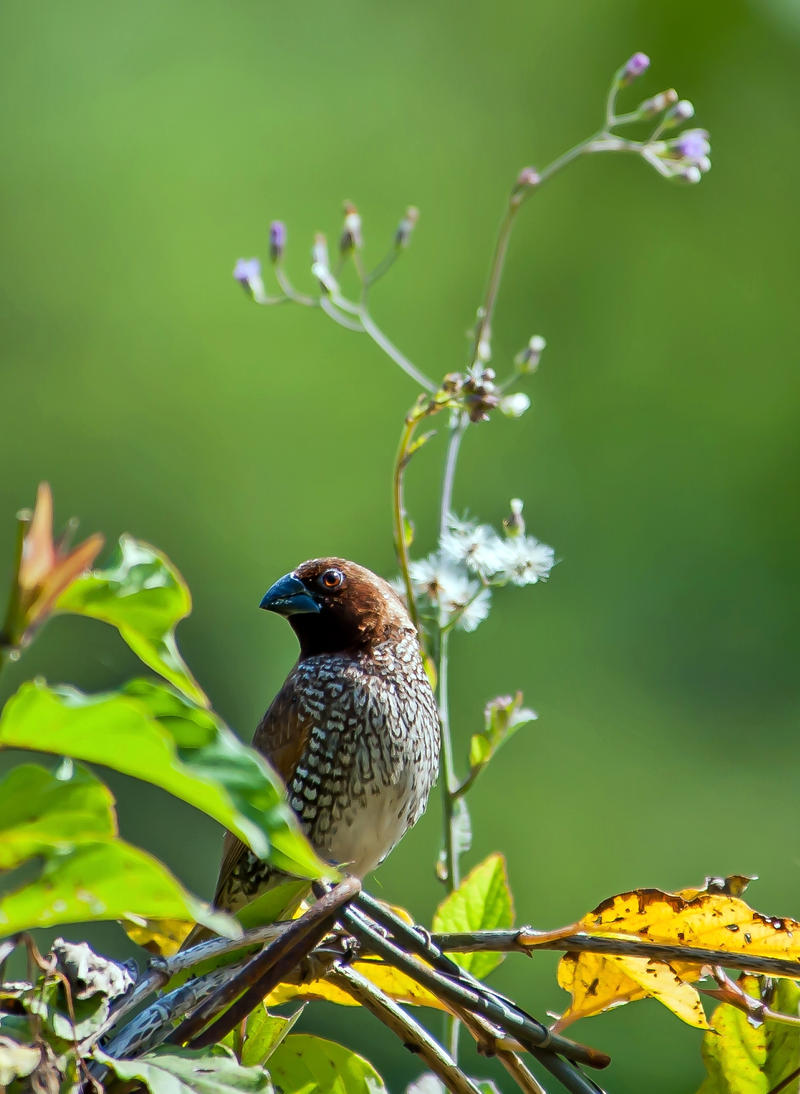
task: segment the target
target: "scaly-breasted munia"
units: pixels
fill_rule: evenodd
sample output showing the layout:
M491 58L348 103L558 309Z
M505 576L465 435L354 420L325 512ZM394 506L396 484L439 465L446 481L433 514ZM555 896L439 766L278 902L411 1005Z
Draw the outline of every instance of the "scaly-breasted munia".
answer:
M306 561L274 584L261 600L261 607L287 617L300 643L299 659L256 729L253 744L279 773L287 786L289 801L314 849L325 860L360 878L377 866L423 813L439 767L439 723L436 703L421 658L417 632L401 599L387 583L366 568L338 557ZM277 878L274 869L255 857L239 840L228 833L215 898L216 906L233 912L260 894Z

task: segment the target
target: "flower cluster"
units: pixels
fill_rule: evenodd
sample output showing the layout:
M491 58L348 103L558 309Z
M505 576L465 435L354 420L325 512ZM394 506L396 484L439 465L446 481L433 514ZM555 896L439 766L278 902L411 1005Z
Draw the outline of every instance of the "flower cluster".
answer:
M555 561L553 548L525 532L521 501L514 499L511 504L511 517L504 522L505 535L501 536L490 526L451 515L436 552L409 565L409 575L415 597L422 602L423 611L428 606L441 628L455 627L471 632L488 616L492 588L511 584L519 586L535 584L548 578Z
M595 146L598 150L602 148L638 151L646 161L665 177L689 183L698 183L711 168L709 134L705 129L688 129L670 139L664 139L664 135L694 118L694 106L688 99L680 99L676 90L670 88L642 101L633 112L620 115L616 114L616 97L618 92L632 83L649 68L649 59L644 53L635 53L617 73L611 91L607 113L607 131L604 139ZM645 142L624 141L612 135L612 130L617 127L660 117L656 127Z
M709 134L705 129L688 129L672 140L652 142L649 147L652 153L659 161L661 173L686 182L697 183L711 168Z

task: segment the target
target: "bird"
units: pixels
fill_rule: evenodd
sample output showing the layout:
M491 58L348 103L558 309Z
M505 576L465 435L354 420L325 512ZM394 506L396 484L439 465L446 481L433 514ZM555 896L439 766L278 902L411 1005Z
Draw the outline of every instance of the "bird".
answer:
M403 601L390 584L363 566L337 556L307 560L275 582L262 598L259 607L287 618L299 642L299 658L256 728L252 744L282 777L291 807L317 855L360 880L380 863L422 815L438 774L440 738L438 707L422 661L418 634ZM239 839L227 832L214 900L217 908L233 913L287 877L254 855Z

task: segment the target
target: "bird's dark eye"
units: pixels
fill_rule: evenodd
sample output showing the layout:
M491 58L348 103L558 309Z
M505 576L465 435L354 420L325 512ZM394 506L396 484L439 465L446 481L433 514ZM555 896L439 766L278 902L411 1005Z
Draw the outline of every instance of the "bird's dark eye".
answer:
M344 576L340 570L336 569L329 569L324 572L319 579L321 584L325 589L330 590L336 589L342 585L344 581Z

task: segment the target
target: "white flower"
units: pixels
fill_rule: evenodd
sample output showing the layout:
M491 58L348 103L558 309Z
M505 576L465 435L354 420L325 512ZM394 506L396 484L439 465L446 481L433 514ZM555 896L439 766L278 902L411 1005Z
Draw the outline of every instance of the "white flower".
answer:
M500 400L499 407L500 411L506 416L512 418L520 418L530 407L531 401L527 394L521 392L518 392L505 396Z
M480 623L486 619L489 613L491 597L490 590L481 586L461 611L456 623L457 627L467 632L473 632Z
M439 595L440 625L444 626L455 620L457 626L466 631L473 631L488 615L490 599L490 592L478 582L470 579L464 571L445 564L440 574Z
M443 566L441 558L437 554L433 554L424 559L409 562L409 574L415 596L424 595L434 603L438 603L441 591L441 584L443 573Z
M470 579L462 565L456 566L438 554L433 554L422 560L409 563L409 571L415 595L424 597L439 610L439 625L443 627L452 623L466 631L473 631L488 615L490 603L490 592L477 581Z
M456 566L465 566L472 572L487 577L503 568L503 542L494 530L489 525L479 525L474 522L460 520L451 514L448 519L448 528L440 540L441 556L446 562Z
M531 536L521 535L509 539L503 544L504 558L503 577L518 586L535 583L548 578L555 561L553 548Z

